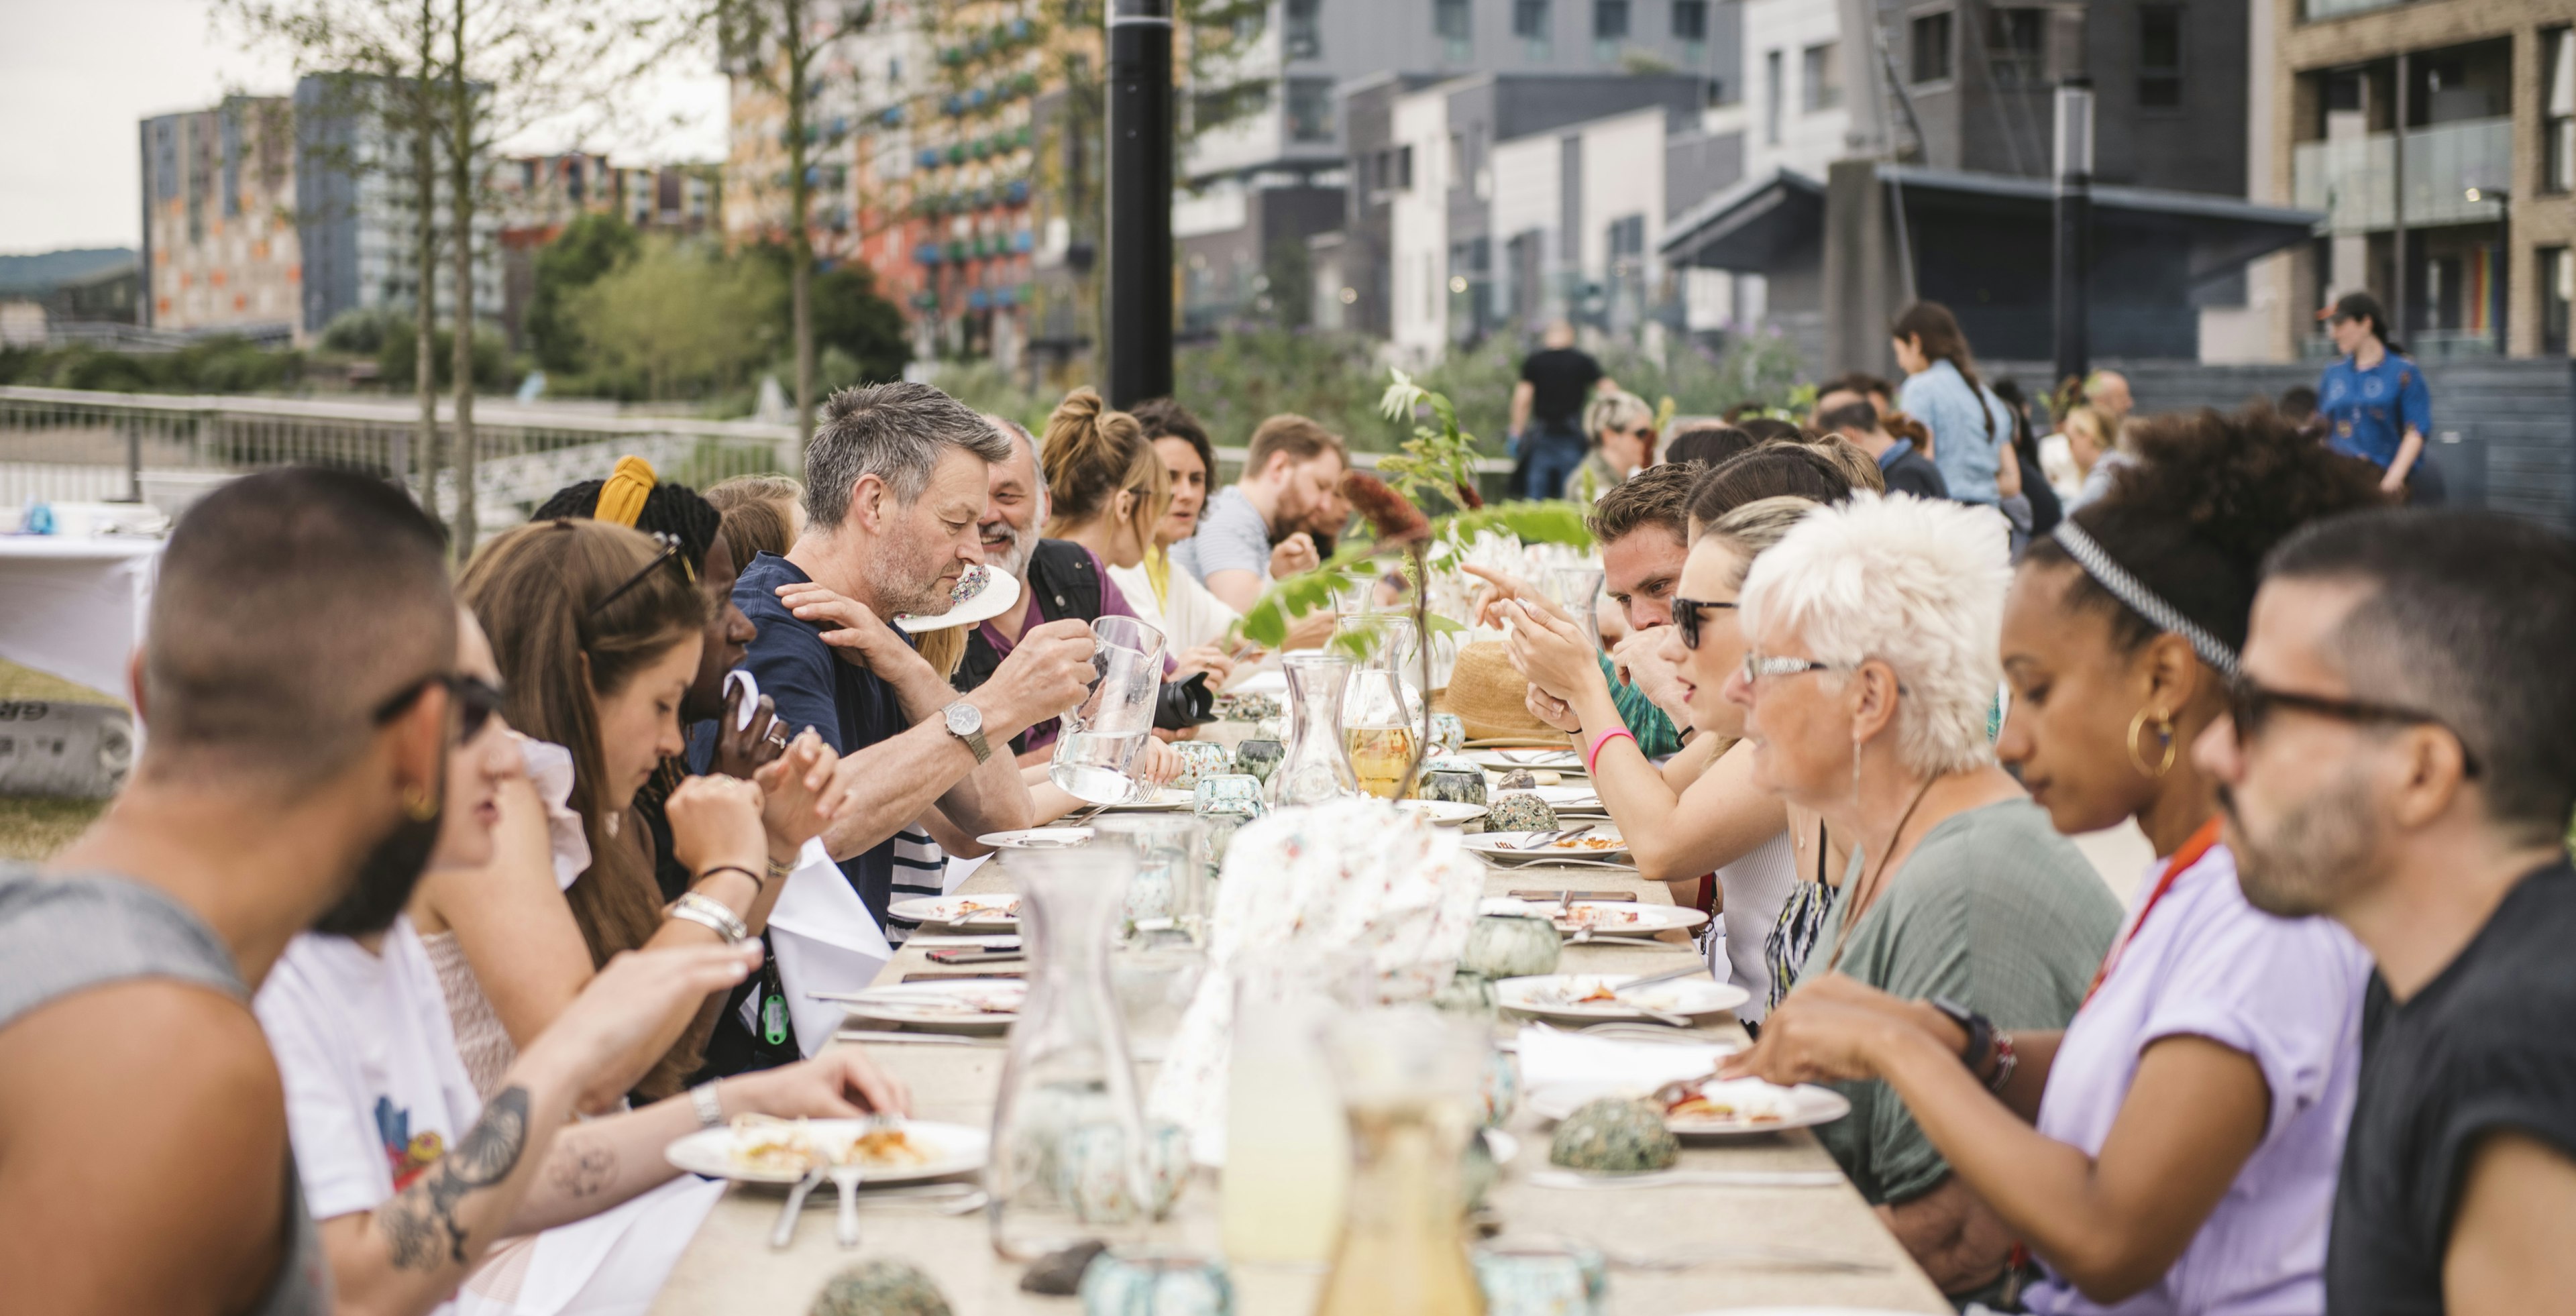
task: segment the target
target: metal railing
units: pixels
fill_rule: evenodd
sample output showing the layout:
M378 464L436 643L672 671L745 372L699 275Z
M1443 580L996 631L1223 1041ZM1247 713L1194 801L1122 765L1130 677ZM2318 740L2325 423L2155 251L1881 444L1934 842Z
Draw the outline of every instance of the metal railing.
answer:
M0 506L22 506L33 501L137 501L174 513L209 486L233 475L279 465L312 464L362 471L391 479L418 467L410 451L417 433L417 412L406 404L221 397L177 397L0 386ZM738 474L798 470L801 463L793 427L773 424L584 415L555 409L478 402L475 426L477 517L485 533L514 524L564 484L604 475L622 454L644 455L669 479L699 487ZM442 510L455 507L453 457L443 460L436 501ZM438 423L441 448L452 453L455 433L451 408L441 406Z
M2490 193L2510 186L2513 160L2512 119L2496 118L2455 122L2407 132L2402 139L2405 186L2403 217L2409 227L2496 221L2504 215L2501 201L2468 199L2471 188ZM2327 213L2321 232L2347 234L2392 229L2398 221L2396 167L2400 138L2383 132L2361 137L2303 143L2294 148L2293 176L2294 205Z

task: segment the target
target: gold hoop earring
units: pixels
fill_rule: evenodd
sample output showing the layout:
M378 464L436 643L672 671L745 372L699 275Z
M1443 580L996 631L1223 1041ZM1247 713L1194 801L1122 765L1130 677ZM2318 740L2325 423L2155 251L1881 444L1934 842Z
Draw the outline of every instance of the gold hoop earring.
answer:
M2142 706L2133 718L2127 731L2126 748L2132 765L2140 774L2151 779L2160 779L2170 771L2177 759L2178 747L2173 720L2170 715ZM2139 735L2151 722L2162 743L2162 753L2159 761L2150 766L2139 746Z
M405 814L414 822L427 822L438 816L439 802L435 795L427 791L417 791L406 789L403 794L402 803Z

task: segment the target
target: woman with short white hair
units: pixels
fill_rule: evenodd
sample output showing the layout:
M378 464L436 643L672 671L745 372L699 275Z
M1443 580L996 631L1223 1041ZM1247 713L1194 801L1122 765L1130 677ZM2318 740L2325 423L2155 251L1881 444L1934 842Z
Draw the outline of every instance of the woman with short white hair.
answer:
M1597 395L1584 410L1583 425L1591 445L1587 457L1567 479L1561 496L1587 505L1638 471L1654 464L1657 438L1653 409L1638 395L1614 389Z
M1850 504L1816 510L1753 564L1740 596L1739 621L1748 645L1743 667L1727 680L1726 697L1745 708L1754 783L1822 816L1834 835L1854 842L1841 888L1788 1001L1836 972L1902 998L1921 998L2002 1029L2060 1029L2075 1013L2121 919L2120 908L2086 860L1997 764L1986 727L2000 678L1997 650L2009 573L2002 522L1962 504L1858 494ZM1951 1171L1887 1085L1876 1081L1839 1085L1855 1106L1850 1117L1819 1129L1819 1137L1932 1278L1950 1295L1999 1300L2010 1286L2011 1233Z

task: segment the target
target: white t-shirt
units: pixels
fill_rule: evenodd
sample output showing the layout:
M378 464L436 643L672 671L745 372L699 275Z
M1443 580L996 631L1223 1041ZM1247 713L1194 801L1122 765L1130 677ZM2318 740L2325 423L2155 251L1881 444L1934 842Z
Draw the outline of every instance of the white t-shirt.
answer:
M1751 999L1734 1012L1741 1021L1758 1024L1766 1015L1772 980L1765 958L1766 940L1797 884L1796 857L1789 832L1785 830L1715 872L1722 896L1724 966L1712 962L1712 969L1727 968L1731 980L1751 993Z

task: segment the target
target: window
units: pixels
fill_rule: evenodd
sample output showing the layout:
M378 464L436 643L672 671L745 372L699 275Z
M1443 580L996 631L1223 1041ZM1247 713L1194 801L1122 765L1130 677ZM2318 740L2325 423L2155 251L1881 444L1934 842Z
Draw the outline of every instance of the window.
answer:
M1827 42L1805 48L1802 54L1802 108L1810 114L1839 107L1844 99L1838 55L1838 43Z
M1394 152L1392 188L1401 191L1411 191L1413 184L1413 155L1411 145L1405 145Z
M1766 92L1764 141L1769 145L1778 146L1782 140L1782 123L1785 99L1784 52L1772 49L1765 57L1767 79Z
M2183 98L2183 10L2180 5L2156 4L2139 7L2140 26L2137 93L2139 107L2151 109L2179 109Z
M2542 70L2544 77L2542 108L2543 191L2562 194L2576 187L2576 30L2562 28L2544 34Z
M1947 81L1952 75L1952 41L1954 16L1949 11L1915 17L1910 24L1910 81L1917 84Z
M2541 350L2546 354L2563 355L2569 351L2571 303L2576 303L2576 261L2568 247L2553 247L2539 250Z
M1708 12L1707 0L1673 0L1671 7L1671 34L1675 40L1686 43L1697 44L1705 43L1707 38Z
M1289 59L1313 59L1322 56L1319 15L1322 0L1286 0L1285 52Z
M1435 35L1452 42L1470 40L1472 35L1472 12L1470 0L1434 0L1434 21Z
M1513 8L1513 33L1516 38L1530 41L1545 42L1549 37L1551 25L1550 0L1515 0Z
M1997 8L1988 11L1987 56L1996 87L2010 89L2035 89L2046 85L2046 42L2047 10L2035 8Z
M1595 0L1594 9L1594 40L1604 42L1625 40L1630 34L1630 0Z
M1292 78L1287 81L1287 114L1292 140L1299 142L1330 142L1335 136L1332 93L1334 80L1328 78Z

